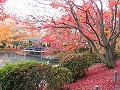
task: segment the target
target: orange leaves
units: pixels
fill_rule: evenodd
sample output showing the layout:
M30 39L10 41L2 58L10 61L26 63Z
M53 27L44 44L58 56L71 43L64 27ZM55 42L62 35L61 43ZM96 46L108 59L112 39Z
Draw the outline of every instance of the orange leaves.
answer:
M8 19L3 22L1 22L0 29L0 41L3 40L10 39L8 38L12 36L11 31L12 27L13 29L14 22L10 19Z
M109 20L112 16L111 12L107 11L106 10L103 14L104 21L105 20Z

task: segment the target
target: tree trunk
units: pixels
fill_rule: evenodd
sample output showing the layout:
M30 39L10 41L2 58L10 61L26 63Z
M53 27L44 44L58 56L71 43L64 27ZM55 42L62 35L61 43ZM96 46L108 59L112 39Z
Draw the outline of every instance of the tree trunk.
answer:
M108 68L111 69L115 67L115 61L114 63L115 55L114 57L115 53L114 55L115 47L116 43L115 42L110 44L109 43L107 47L104 47L104 55L101 54L93 42L92 41L92 45L96 52L104 63L105 63ZM114 39L114 41L115 41L115 40Z
M115 57L114 50L115 49L111 48L111 46L106 47L104 48L105 54L105 60L106 58L105 62L108 68L110 68L110 69L115 67L115 61L114 63Z

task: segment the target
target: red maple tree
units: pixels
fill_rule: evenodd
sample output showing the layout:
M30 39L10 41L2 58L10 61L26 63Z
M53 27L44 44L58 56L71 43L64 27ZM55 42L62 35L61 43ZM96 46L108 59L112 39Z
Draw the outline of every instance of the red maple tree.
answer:
M61 7L61 13L63 13L63 14L60 19L59 17L56 21L56 18L52 18L51 21L48 22L51 24L45 24L45 27L60 28L64 29L69 28L69 30L73 30L74 29L78 31L80 35L78 36L82 36L90 42L92 46L103 61L108 67L108 68L112 68L115 67L115 63L114 62L115 56L114 52L115 50L116 40L118 37L120 33L120 32L118 29L119 9L118 11L119 0L108 0L106 4L109 6L105 9L104 10L103 3L105 3L101 0L86 0L80 1L83 3L80 3L76 0L58 0L52 2L51 5L53 8L60 9ZM100 52L97 47L97 44L102 47L104 51L104 55L100 53ZM57 30L56 28L55 30ZM94 40L93 38L94 36ZM72 39L72 36L71 37Z

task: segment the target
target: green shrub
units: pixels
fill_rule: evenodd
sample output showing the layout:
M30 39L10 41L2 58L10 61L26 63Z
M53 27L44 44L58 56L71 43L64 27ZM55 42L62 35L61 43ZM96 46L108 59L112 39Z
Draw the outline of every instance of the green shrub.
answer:
M0 45L1 50L3 48L5 47L2 45Z
M119 61L120 57L120 53L116 52L115 57L116 61L118 59Z
M4 48L6 45L6 43L3 43Z
M87 58L83 55L77 54L72 54L65 57L65 58L60 61L60 64L61 66L66 68L70 70L73 74L72 75L73 80L74 78L74 81L79 80L77 79L81 78L85 76L85 71L90 65L90 63L89 63Z
M88 48L82 47L78 49L79 51L80 52L84 52L90 50Z
M34 89L33 90L37 87L38 87L37 81L39 81L39 80L36 76L35 78L35 74L37 77L37 73L35 73L34 67L38 64L34 62L29 62L31 63L24 63L12 64L8 64L4 66L0 69L0 82L3 90L30 90Z
M118 47L117 47L114 54L115 54L115 59L117 59L115 60L120 59L120 46Z
M28 43L24 43L21 47L26 48L30 45Z
M82 55L87 58L88 62L91 63L92 66L92 63L96 63L101 62L101 61L98 56L98 55L94 53L87 52Z
M20 63L12 64L8 64L4 66L1 68L0 69L0 82L2 89L3 90L39 90L37 89L41 90L47 85L49 90L51 89L52 90L56 90L52 88L62 88L62 85L63 85L70 80L71 76L70 78L71 72L69 70L58 67L54 67L48 64L35 62L22 62ZM60 83L61 85L61 86L57 86L59 85L56 83ZM54 83L53 85L52 87L52 83Z
M52 72L51 75L51 79L49 81L48 89L51 90L63 90L64 89L63 86L65 83L73 81L72 80L71 77L72 79L72 74L70 70L65 68L63 68L59 66L57 67L53 67L51 71Z

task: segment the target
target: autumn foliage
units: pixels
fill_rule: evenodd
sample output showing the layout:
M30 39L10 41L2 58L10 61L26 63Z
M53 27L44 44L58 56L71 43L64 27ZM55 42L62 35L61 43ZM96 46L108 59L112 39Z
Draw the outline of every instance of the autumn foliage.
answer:
M84 46L85 43L83 42L84 43L80 45L82 46L78 46L78 44L83 43L80 41L80 37L82 40L82 36L81 38L80 36L76 30L71 31L68 29L61 29L57 28L59 29L51 29L53 30L49 29L49 31L47 30L46 32L50 32L49 33L45 35L42 39L43 42L51 44L50 45L51 51L56 51L54 50L59 51L63 51L76 50L74 49L79 48L83 46Z
M6 21L0 22L0 41L5 40L11 39L9 38L13 36L12 35L11 31L13 28L14 24L13 20L9 18L9 19L4 20Z
M0 0L0 3L4 3L8 0Z
M55 32L54 36L56 37L54 38L49 39L52 40L56 39L56 44L55 41L51 45L57 46L57 44L60 49L60 44L61 46L63 41L59 38L56 38L57 37L62 36L60 35L66 36L65 33L71 33L69 38L68 41L70 41L74 44L70 44L72 45L72 50L73 50L78 46L84 45L86 44L82 42L89 42L89 43L94 49L99 56L108 67L109 68L114 68L115 66L115 65L114 61L115 57L114 53L116 44L116 40L118 37L120 33L119 30L119 3L120 5L119 0L108 0L104 1L100 0L81 0L79 3L78 0L56 0L51 3L51 5L52 7L58 10L60 10L61 16L57 18L52 17L49 21L48 24L44 24L43 27L49 28L49 32ZM98 47L101 47L104 51L104 55L99 51ZM77 39L74 43L75 37L73 41L72 38L73 40L74 35L77 36L78 36L78 41ZM56 31L58 30L62 30L65 29L60 34ZM75 30L77 34L73 34L73 31ZM107 6L105 7L104 8L104 3ZM64 39L65 41L65 36ZM78 43L81 42L83 43Z
M94 90L96 85L97 86L98 86L100 90L118 90L120 87L120 78L119 80L120 74L120 63L119 59L116 63L116 68L109 70L111 69L105 68L107 67L103 64L98 64L93 66L88 69L86 77L81 79L74 83L66 85L66 87L69 87L70 89L71 90ZM114 82L114 71L117 71L117 80L116 85Z

